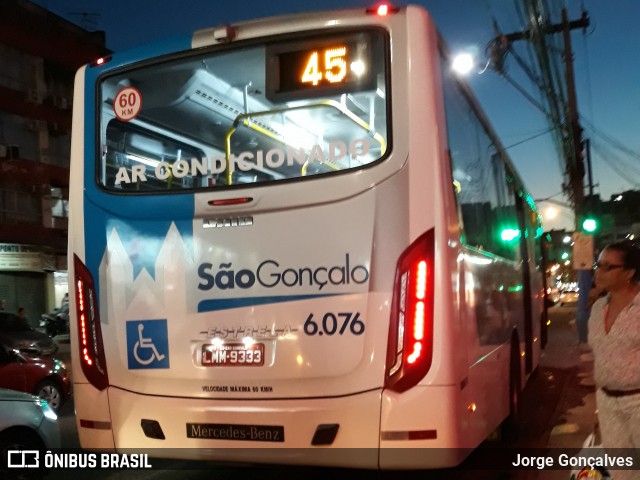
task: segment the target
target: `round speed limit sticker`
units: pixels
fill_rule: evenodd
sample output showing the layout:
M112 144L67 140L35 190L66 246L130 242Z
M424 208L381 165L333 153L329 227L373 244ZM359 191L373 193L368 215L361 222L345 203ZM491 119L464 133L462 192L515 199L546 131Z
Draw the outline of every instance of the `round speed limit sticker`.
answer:
M142 106L142 99L140 91L134 87L125 87L118 91L115 97L113 106L114 112L117 118L122 121L129 121L137 117L141 110Z

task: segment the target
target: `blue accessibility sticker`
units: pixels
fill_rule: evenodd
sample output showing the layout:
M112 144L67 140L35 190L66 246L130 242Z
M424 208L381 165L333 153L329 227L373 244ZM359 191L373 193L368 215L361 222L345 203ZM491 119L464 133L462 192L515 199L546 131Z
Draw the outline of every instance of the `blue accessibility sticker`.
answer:
M126 327L128 362L128 369L169 369L169 358L167 319L159 319L157 320L146 320L126 321Z

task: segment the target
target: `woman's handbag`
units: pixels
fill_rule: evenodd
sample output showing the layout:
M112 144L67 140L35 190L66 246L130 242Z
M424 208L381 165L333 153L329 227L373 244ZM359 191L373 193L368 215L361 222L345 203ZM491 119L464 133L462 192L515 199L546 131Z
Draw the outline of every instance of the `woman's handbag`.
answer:
M601 441L598 423L596 420L593 431L587 436L579 453L573 458L582 459L590 457L603 457L605 453ZM571 473L570 480L614 480L609 473L604 467L592 466L587 466L583 467L576 467Z

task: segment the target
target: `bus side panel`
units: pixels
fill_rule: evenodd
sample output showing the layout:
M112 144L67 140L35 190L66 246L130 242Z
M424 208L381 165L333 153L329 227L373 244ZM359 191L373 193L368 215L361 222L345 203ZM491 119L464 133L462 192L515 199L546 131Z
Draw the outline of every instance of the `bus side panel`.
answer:
M435 468L457 465L488 435L501 418L498 410L482 396L496 381L496 375L504 372L504 368L495 365L503 362L500 355L493 355L477 369L469 371L467 351L478 348L477 335L467 335L466 318L461 315L461 302L464 298L464 285L460 276L465 263L458 260L461 250L459 239L460 229L451 184L451 174L446 151L444 109L441 97L442 88L439 75L439 58L436 33L426 13L418 9L408 14L407 42L410 46L407 57L409 77L403 78L395 72L395 87L401 79L406 82L406 90L414 95L408 98L409 124L420 127L411 129L410 152L406 172L409 189L409 238L414 238L435 225L436 237L436 255L433 362L429 372L419 385L401 394L385 390L382 405L381 450L381 468ZM422 432L428 438L421 440L402 439L407 432ZM473 415L468 407L475 398L483 408ZM415 448L421 449L417 456Z
M68 253L67 257L68 265L69 291L70 309L69 308L70 344L71 356L73 369L74 397L76 402L81 401L82 396L78 391L76 384L88 383L80 367L80 359L77 346L78 333L77 328L77 314L75 306L76 290L74 264L73 258L76 254L80 259L85 259L84 210L83 186L84 178L85 120L85 100L86 66L78 70L75 77L73 110L72 117L72 140L70 158L70 171L68 239Z
M436 281L434 321L434 351L433 366L420 385L449 385L456 393L449 403L438 403L429 396L428 405L436 406L443 417L452 420L444 429L456 431L451 438L430 442L435 446L472 448L484 441L508 414L508 393L510 358L510 338L514 323L522 327L522 292L506 290L506 286L521 284L521 272L510 262L492 262L490 255L469 255L478 262L466 261L469 257L460 243L460 229L457 204L454 198L450 162L446 151L447 145L439 54L436 48L432 53L425 45L437 45L436 32L424 11L408 12L407 35L411 38L409 59L427 53L426 57L407 66L409 73L407 90L415 95L409 98L410 125L422 126L415 129L410 145L410 204L413 209L410 217L411 239L423 228L423 222L436 225ZM424 205L431 205L432 219L420 208ZM416 430L429 429L428 423L416 426ZM493 303L500 311L493 314L490 310ZM421 85L420 89L408 88L412 85Z
M529 232L527 247L529 251L529 267L531 282L531 310L533 331L532 368L533 372L539 366L542 346L542 325L543 313L546 308L543 275L546 275L541 264L541 226L537 221L533 221L537 218L537 213L527 209L525 211L526 224Z
M410 127L408 168L406 174L409 187L409 244L426 231L435 227L435 269L433 351L431 370L419 384L424 385L450 385L458 383L465 374L464 349L455 348L455 338L459 337L459 321L450 321L454 314L451 286L451 263L455 264L455 250L450 248L450 233L447 227L452 221L449 211L451 198L443 199L451 190L442 184L451 182L442 178L448 173L442 169L442 130L440 126L443 118L440 86L436 78L439 72L436 30L426 12L422 9L409 6L407 12L406 44L409 48L404 56L400 53L399 57L408 59L398 70L409 72L407 77L401 76L401 72L395 72L396 88L402 80L404 88L408 93L406 110L409 114L408 120Z

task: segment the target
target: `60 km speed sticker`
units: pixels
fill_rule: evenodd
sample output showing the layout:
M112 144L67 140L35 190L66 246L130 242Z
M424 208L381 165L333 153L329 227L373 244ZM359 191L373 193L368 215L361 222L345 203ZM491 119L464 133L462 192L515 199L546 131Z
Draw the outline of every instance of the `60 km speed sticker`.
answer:
M122 121L129 121L137 117L141 110L142 106L142 97L140 91L134 87L124 87L115 96L113 108L117 118Z

